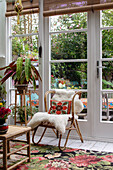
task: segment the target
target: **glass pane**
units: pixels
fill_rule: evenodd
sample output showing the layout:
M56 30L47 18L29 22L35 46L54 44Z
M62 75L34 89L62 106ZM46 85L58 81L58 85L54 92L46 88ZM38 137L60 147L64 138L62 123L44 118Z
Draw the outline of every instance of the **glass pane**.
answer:
M78 62L80 63L52 63L51 66L51 88L54 89L82 89L80 88L84 89L87 89L87 63L82 63Z
M36 92L37 91L31 93L31 106L34 107L38 108L39 106L39 98L38 91ZM30 106L30 103L29 96L26 96L26 102L27 106Z
M102 121L113 121L113 93L103 93L102 96Z
M102 26L104 27L109 26L113 26L113 10L111 9L107 10L103 10L102 13Z
M70 14L63 15L57 16L55 16L51 17L51 31L56 31L67 30L78 29L87 28L87 14L85 11L84 13Z
M83 92L81 96L81 99L80 99L82 102L84 106L84 108L81 113L78 113L78 119L82 119L86 120L87 118L87 92Z
M27 57L33 60L39 59L38 58L38 36L36 35L32 36L24 37L16 37L12 38L12 59L14 60L18 59L16 58L20 56L23 57Z
M113 30L103 30L102 33L102 58L113 58Z
M38 25L39 19L38 14L32 14L28 15L24 15L20 16L20 24L17 24L17 16L11 17L11 24L12 28L11 26L12 35L21 34L36 33L37 33L39 29Z
M107 89L112 90L113 88L113 61L108 61L106 62L102 62L102 66L104 66L106 67L102 69L102 89Z
M52 60L63 59L87 59L87 33L83 32L78 32L80 33L65 33L55 34L51 35L51 58Z

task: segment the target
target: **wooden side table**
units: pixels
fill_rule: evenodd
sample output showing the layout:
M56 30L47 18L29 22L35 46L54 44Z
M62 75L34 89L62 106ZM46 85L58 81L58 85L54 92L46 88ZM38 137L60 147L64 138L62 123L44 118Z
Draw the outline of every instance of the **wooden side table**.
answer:
M3 150L2 154L4 155L0 156L0 159L4 158L3 159L3 170L9 170L13 168L14 168L27 160L29 163L30 161L30 132L31 128L29 127L25 127L13 125L10 125L7 133L5 134L0 135L0 140L4 141L3 142ZM11 157L9 156L13 154L17 154L21 155L22 154L17 152L20 151L25 148L27 148L27 154L24 154L25 158L13 165L8 168L7 167L7 159ZM10 151L10 141L18 142L22 142L26 144L25 145L21 147L20 148L15 150L11 152ZM13 138L20 136L24 134L26 134L26 140L22 141L24 140L15 139Z

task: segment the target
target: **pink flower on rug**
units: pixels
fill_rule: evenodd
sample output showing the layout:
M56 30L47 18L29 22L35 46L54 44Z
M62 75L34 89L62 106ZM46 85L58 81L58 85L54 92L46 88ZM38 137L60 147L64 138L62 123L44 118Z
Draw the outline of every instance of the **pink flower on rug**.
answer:
M66 149L62 152L71 152L79 150L80 149Z
M105 157L101 157L101 159L102 159L109 162L113 162L113 155L106 155Z
M30 159L39 159L39 161L44 160L47 158L41 157L33 157Z
M40 151L38 150L35 150L31 151L31 153L38 153Z
M72 163L76 164L78 167L84 166L87 167L88 165L95 164L100 161L102 160L98 158L95 157L97 156L87 155L78 155L80 156L76 156L72 158L71 157L69 162Z
M29 168L29 164L25 165L27 164L22 164L24 165L19 165L16 170L28 170Z
M47 168L49 170L54 170L52 169L57 170L69 170L70 165L69 164L69 163L63 160L58 160L54 159L54 160L49 161L49 163L45 165L44 169L45 168Z

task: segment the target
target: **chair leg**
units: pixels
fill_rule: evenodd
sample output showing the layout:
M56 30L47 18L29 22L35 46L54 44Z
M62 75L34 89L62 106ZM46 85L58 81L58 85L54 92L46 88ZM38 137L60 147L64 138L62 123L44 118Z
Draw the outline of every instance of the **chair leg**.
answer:
M62 134L60 134L59 141L59 145L58 143L59 149L63 151L66 147L69 136L72 129L71 129L73 125L73 120L72 118L71 122L68 133L66 139L64 146L65 147L61 147L61 142Z
M68 140L71 130L69 130L67 135L65 143L63 147L61 147L61 143L62 135L61 133L59 139L59 144L58 145L60 150L63 151L66 147Z
M83 143L83 140L82 135L80 131L79 124L78 126L78 121L76 120L72 122L74 123L73 124L76 129L78 134L80 138L82 143ZM75 124L76 121L76 126Z
M37 141L39 142L35 142L34 139L36 132L39 126L35 128L34 131L33 135L32 136L32 142L36 145L40 144L39 143L42 139L47 129L47 127L45 128L39 140Z
M58 138L58 131L56 129L56 131L53 129L52 129L57 138Z

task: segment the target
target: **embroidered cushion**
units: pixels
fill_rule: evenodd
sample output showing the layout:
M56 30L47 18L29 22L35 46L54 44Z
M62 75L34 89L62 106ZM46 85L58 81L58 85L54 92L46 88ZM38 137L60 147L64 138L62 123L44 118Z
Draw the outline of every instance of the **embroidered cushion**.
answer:
M59 114L57 115L62 114L70 114L71 106L71 101L64 100L62 101L50 100L50 108L48 113L51 114Z

